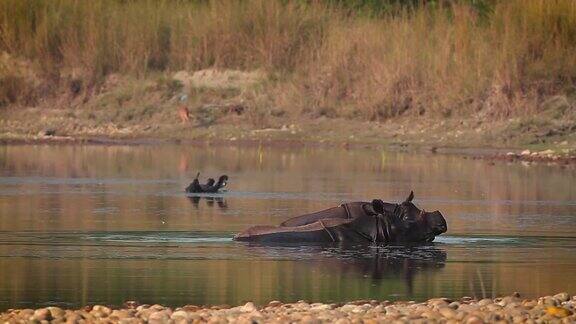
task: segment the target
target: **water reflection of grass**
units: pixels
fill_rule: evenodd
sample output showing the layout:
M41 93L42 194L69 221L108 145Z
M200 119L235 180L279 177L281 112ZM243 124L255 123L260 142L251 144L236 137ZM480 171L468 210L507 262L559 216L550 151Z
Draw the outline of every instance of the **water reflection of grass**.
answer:
M543 166L499 165L492 166L482 161L464 160L455 156L431 156L387 153L387 159L382 161L381 152L267 148L260 151L255 148L214 148L91 146L46 147L6 146L1 149L1 168L11 176L27 176L31 174L48 177L51 182L39 184L25 180L21 185L13 184L8 187L13 194L22 189L35 195L0 198L0 203L7 212L2 217L5 229L63 228L104 229L112 223L119 228L147 229L167 221L166 229L219 228L220 224L229 224L228 230L240 230L249 222L276 225L287 210L291 214L303 213L321 209L348 199L370 199L378 197L388 201L401 198L413 188L422 207L428 210L440 209L448 218L452 233L482 234L501 228L509 234L566 236L570 229L569 218L561 216L571 214L572 206L561 202L573 201L572 179L576 176L573 170ZM183 189L198 170L213 173L227 173L231 175L230 190L244 192L284 192L315 197L327 195L327 199L289 199L230 195L227 204L232 207L224 211L199 203L199 211L183 196ZM30 210L54 214L49 223L30 214ZM25 222L12 223L6 216L15 214L28 215ZM115 215L98 212L103 208L115 208ZM535 201L555 201L553 205L526 203ZM64 181L50 180L54 177L71 179L73 186ZM548 221L544 215L559 215ZM157 159L158 153L163 157L162 162Z

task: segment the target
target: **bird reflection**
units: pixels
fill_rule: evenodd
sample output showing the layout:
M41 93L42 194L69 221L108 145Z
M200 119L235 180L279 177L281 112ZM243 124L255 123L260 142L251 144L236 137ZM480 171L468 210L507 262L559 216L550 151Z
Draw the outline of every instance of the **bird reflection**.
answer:
M227 209L228 205L224 197L201 196L200 196L187 196L187 197L191 202L194 206L194 207L198 209L201 200L205 198L207 206L212 207L214 207L215 202L219 209Z
M375 281L384 279L395 278L401 279L404 283L408 294L412 294L414 279L417 274L429 274L444 267L447 259L447 254L445 250L431 243L422 245L400 246L336 244L316 244L298 245L276 244L248 243L250 249L260 249L259 253L273 257L278 256L293 258L308 262L313 266L319 268L323 272L337 272L342 276L352 275L370 278Z

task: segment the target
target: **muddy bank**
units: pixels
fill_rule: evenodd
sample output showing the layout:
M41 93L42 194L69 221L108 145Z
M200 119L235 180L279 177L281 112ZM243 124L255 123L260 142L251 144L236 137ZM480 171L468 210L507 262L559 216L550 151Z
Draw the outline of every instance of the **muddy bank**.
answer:
M541 111L505 118L493 116L485 112L460 115L422 114L408 111L396 116L371 120L360 117L313 113L296 113L248 95L251 91L267 82L265 73L255 72L201 70L193 73L182 71L171 76L162 74L141 79L111 74L98 88L72 93L66 91L30 106L16 104L0 109L0 144L40 143L53 144L64 143L137 145L142 144L173 143L189 144L335 146L346 148L373 147L381 149L451 153L487 157L492 159L553 162L558 161L571 163L576 155L576 120L575 99L559 96L542 103ZM538 156L521 154L525 150L538 152Z
M55 129L49 129L49 133L42 131L36 134L0 133L0 145L132 145L180 145L200 147L229 146L252 147L256 146L275 147L327 147L349 149L366 149L437 154L450 154L459 155L467 159L483 159L494 162L503 162L542 163L562 165L576 165L576 150L565 142L548 145L528 145L522 147L533 147L532 150L519 147L510 147L490 146L481 142L465 140L461 143L440 143L436 141L420 141L413 138L407 139L394 133L386 124L363 123L338 120L322 120L316 126L316 132L313 132L313 125L301 123L299 127L293 125L277 128L259 129L231 130L225 125L215 126L208 129L209 134L204 130L199 129L183 137L177 136L160 136L153 134L132 134L128 136L112 136L81 134L61 134ZM332 124L342 132L331 131Z
M506 297L477 299L466 297L456 300L444 298L434 298L424 302L403 301L395 302L372 300L362 300L345 303L311 303L304 301L293 303L283 303L279 301L271 301L266 305L258 306L250 302L240 306L232 307L225 305L207 307L194 305L172 308L159 305L139 305L135 302L126 302L121 309L99 305L87 306L77 310L67 310L55 307L9 310L0 315L0 320L7 323L51 321L53 323L79 323L90 322L125 323L226 323L230 322L251 323L266 323L270 322L281 323L301 322L312 323L372 323L397 321L399 323L487 323L491 322L518 323L534 323L547 322L572 323L576 321L575 309L576 305L576 298L567 293L560 293L553 296L546 296L535 299L525 299L517 293Z

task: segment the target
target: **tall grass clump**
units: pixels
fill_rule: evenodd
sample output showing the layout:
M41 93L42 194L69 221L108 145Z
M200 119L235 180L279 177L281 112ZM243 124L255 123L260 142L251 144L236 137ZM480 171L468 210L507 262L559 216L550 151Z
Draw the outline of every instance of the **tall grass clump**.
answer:
M557 0L498 1L486 17L471 5L455 3L445 6L428 6L404 9L383 15L377 19L349 18L333 21L316 59L312 60L297 73L299 87L295 88L303 110L317 114L360 116L371 119L380 119L408 112L416 114L437 113L445 116L459 113L468 114L478 111L497 117L534 110L545 97L559 93L576 84L576 2Z
M30 62L40 76L55 85L68 78L77 78L94 87L112 73L146 76L150 73L211 68L251 70L260 68L275 76L273 82L262 89L270 94L269 106L278 106L296 116L315 116L322 115L376 120L404 114L436 114L444 116L481 112L486 115L500 117L533 111L549 96L563 93L576 85L576 3L572 0L379 1L359 0L292 1L278 0L136 0L132 1L112 0L89 1L77 0L1 0L0 5L0 51Z
M196 69L208 67L231 68L263 68L277 70L292 69L302 58L302 52L311 48L320 40L330 13L324 6L294 2L260 0L238 1L203 1L147 0L129 1L111 0L93 1L71 0L40 1L30 0L2 0L0 4L0 50L39 61L46 72L59 72L69 69L78 69L96 79L113 72L141 74L154 70L181 69Z

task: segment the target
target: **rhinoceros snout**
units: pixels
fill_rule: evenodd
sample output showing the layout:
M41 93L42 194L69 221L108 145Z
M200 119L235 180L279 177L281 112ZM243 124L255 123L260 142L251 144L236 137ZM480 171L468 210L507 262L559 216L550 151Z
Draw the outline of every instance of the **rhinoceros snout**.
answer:
M428 225L428 226L433 233L435 235L439 235L446 232L447 230L447 224L445 219L442 214L438 211L433 211L435 212L429 213L426 217L426 221Z

